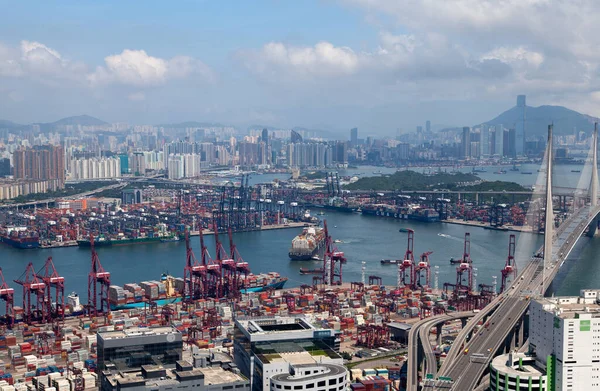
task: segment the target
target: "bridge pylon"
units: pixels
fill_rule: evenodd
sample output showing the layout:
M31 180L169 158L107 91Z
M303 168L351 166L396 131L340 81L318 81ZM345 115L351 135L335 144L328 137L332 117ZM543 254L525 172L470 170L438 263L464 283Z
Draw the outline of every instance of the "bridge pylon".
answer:
M598 203L598 185L599 187L598 178L597 154L598 132L598 123L596 122L594 126L594 129L592 141L592 173L589 191L590 203L592 207L596 207Z
M546 155L547 156L546 173L546 198L545 213L544 236L544 245L542 279L540 296L544 296L545 291L544 283L546 266L552 262L552 254L554 227L554 219L552 193L552 173L553 151L553 125L548 125L548 135Z
M599 187L598 174L597 148L598 140L598 124L597 121L594 125L594 129L591 148L592 148L592 172L591 179L589 187L589 192L590 204L591 208L597 207L598 203L598 185ZM596 216L592 221L588 228L587 236L592 237L596 234L600 217Z

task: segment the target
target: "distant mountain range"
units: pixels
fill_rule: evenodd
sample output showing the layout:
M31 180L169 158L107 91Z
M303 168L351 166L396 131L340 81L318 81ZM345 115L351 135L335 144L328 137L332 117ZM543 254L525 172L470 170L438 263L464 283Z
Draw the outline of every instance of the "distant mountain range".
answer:
M545 137L549 124L554 124L554 132L559 135L572 134L576 131L584 131L589 132L593 130L594 122L600 122L597 118L571 110L562 106L555 106L545 105L537 107L526 106L526 116L525 128L527 137ZM519 111L517 105L499 115L493 119L484 123L490 125L498 125L502 124L505 128L513 128L519 119Z
M110 125L109 123L88 115L81 115L79 116L75 116L63 118L57 121L49 123L35 123L31 125L39 125L42 132L49 132L60 126L71 125L94 126L103 126ZM5 120L0 120L0 129L23 130L29 127L29 125L20 124Z
M593 130L594 122L600 122L598 118L571 110L562 106L543 105L538 107L526 106L526 138L539 137L546 137L548 124L554 123L554 133L560 135L573 134L577 129L589 132ZM110 123L88 115L80 115L60 119L50 123L38 123L42 132L50 132L60 126L71 125L94 126L106 126ZM492 119L483 123L489 125L502 125L506 128L513 128L519 119L519 112L516 105ZM218 123L193 121L186 121L181 123L161 124L156 126L167 128L178 129L194 127L216 127L231 126ZM324 138L334 138L339 137L339 132L321 129L309 129L301 127L293 127L292 130L312 132ZM26 130L30 125L19 124L11 121L0 119L0 129L19 130ZM248 129L261 129L266 128L270 130L282 129L279 127L257 125L248 126ZM460 131L462 127L448 127L438 131Z
M218 123L202 122L194 121L185 121L185 122L169 124L160 124L155 126L159 127L177 129L191 128L200 127L223 127L229 125L225 125Z

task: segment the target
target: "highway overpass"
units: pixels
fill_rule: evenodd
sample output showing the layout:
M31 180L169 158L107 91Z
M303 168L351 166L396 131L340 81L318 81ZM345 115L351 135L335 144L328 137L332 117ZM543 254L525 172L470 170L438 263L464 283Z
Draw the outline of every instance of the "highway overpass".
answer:
M495 356L525 343L523 333L523 317L531 299L544 294L579 239L588 228L595 233L600 208L598 201L597 142L597 128L594 133L592 177L588 191L590 203L572 213L554 233L554 217L552 212L546 214L546 228L544 245L539 252L544 257L534 257L522 271L517 280L504 292L483 309L466 324L458 335L443 364L437 373L437 379L451 379L451 381L441 380L425 381L422 388L426 390L454 390L459 391L475 389L489 366L491 359ZM552 179L552 130L549 126L548 146L546 153L548 157L546 188L545 194L547 211L553 211L552 198L553 194ZM409 377L408 390L418 390L418 385L414 375L418 369L418 360L408 364ZM428 338L417 338L409 348L409 357L413 357L415 353L411 349L426 351L427 346L421 348L420 344L429 344ZM488 326L475 331L477 324L482 321ZM426 370L430 370L432 364L426 364Z

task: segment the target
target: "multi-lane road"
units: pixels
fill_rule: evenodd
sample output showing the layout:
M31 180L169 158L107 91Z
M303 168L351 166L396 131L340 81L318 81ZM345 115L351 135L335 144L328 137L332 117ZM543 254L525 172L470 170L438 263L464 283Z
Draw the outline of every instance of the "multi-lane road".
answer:
M437 373L437 377L450 378L454 382L438 381L423 382L425 390L474 390L495 353L501 350L509 334L513 331L527 309L531 297L545 291L556 275L560 267L571 251L579 238L600 211L600 207L587 206L578 210L560 225L554 237L552 251L553 259L545 265L541 258L532 258L531 262L524 268L508 290L502 293L480 312L476 314L470 314L472 318L458 335L441 368ZM437 316L423 320L414 325L409 335L409 353L407 390L416 390L418 383L418 355L421 349L425 359L425 373L436 374L437 367L436 360L429 341L429 333L432 327L450 320L465 317L463 312ZM475 332L475 326L485 321L485 325Z
M553 240L552 260L544 265L543 260L535 257L508 290L497 298L503 301L494 312L487 308L480 313L489 316L486 322L488 326L480 329L477 333L473 333L475 322L469 322L468 327L464 328L465 333L457 338L438 374L453 379L452 390L471 390L475 388L496 352L498 352L525 312L532 296L546 290L556 275L560 267L571 251L579 238L600 210L598 207L592 208L587 206L580 209L561 224ZM473 335L467 344L466 337L469 333ZM433 389L443 389L441 386Z

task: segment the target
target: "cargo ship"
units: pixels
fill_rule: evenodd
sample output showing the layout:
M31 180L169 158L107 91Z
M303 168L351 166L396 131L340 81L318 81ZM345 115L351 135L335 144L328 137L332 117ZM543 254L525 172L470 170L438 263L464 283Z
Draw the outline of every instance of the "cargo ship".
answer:
M40 247L39 235L37 232L29 230L25 227L7 227L0 230L0 242L11 246L20 249L34 249Z
M111 310L117 310L139 308L143 308L150 301L154 302L159 306L174 304L182 301L181 293L185 288L183 278L176 278L167 274L163 274L160 281L145 281L138 284L134 283L125 284L123 287L116 285L110 285L109 290L108 299ZM275 272L263 273L256 275L250 273L242 283L241 293L260 292L273 289L282 289L288 279Z
M391 259L383 259L379 262L382 264L391 264L395 265L401 262L399 260Z
M287 277L282 277L279 273L275 272L271 272L267 273L262 273L257 275L249 274L242 284L241 293L260 292L267 290L275 289L275 290L283 288L288 279Z
M299 270L300 274L304 275L309 274L321 274L323 273L323 269L322 268L314 269L300 268Z
M122 235L112 238L107 236L101 235L94 239L94 246L99 247L126 245L141 244L165 242L172 242L180 240L175 234L159 234L154 236L127 237ZM90 247L90 240L86 238L78 239L77 241L78 246L83 247Z
M440 215L436 210L429 208L424 208L419 205L411 205L398 207L396 206L384 204L372 204L368 205L364 205L361 209L361 213L364 215L371 215L398 219L419 221L424 222L436 222L440 220Z
M292 240L292 246L289 251L289 258L292 260L312 260L325 245L325 233L323 229L319 227L305 227L302 232Z

